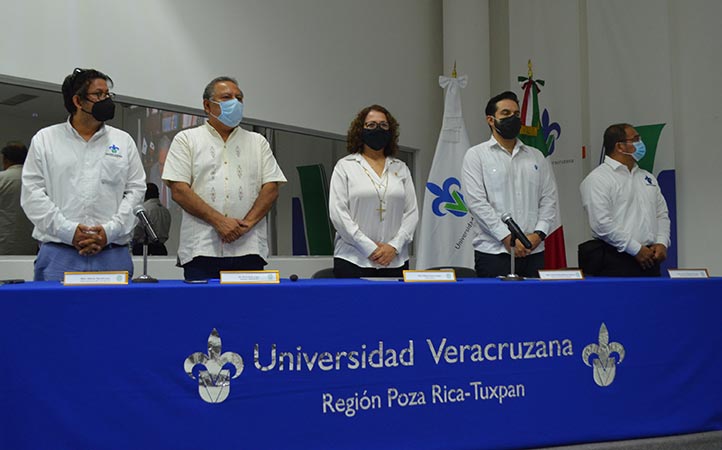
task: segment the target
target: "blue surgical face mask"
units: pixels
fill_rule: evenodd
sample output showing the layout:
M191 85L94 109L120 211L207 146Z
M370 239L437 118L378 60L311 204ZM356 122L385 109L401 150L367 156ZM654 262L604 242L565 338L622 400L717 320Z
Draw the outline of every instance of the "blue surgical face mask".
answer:
M633 153L621 152L625 154L632 156L633 159L638 162L639 161L645 156L646 152L646 147L642 140L635 142L632 143L636 150Z
M646 147L642 140L633 143L633 144L635 148L635 152L631 155L637 162L639 161L645 156L646 152Z
M211 100L210 101L219 105L221 109L221 114L217 116L218 120L227 126L233 128L239 125L243 117L244 104L237 99L234 98L226 101L218 102Z

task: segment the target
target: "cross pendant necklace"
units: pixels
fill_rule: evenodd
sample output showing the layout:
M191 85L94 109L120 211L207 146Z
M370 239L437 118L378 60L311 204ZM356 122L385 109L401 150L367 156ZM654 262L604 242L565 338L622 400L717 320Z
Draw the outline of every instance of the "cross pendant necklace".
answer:
M379 215L380 221L383 221L383 212L384 212L387 210L383 208L383 205L380 201L379 208L376 209L379 211Z
M372 183L377 194L379 202L379 207L375 210L379 211L379 218L381 223L383 220L383 213L387 210L382 206L384 206L388 185L388 174L387 170L384 174L386 180L386 184L379 183L378 186L371 175L365 167L361 165L362 168ZM383 196L381 191L380 187L383 187Z

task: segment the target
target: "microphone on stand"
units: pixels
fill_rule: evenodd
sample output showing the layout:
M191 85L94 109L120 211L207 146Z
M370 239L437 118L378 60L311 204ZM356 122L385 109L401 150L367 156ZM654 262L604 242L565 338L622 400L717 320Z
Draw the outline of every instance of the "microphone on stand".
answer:
M159 241L158 237L153 228L145 213L145 209L142 205L138 205L133 210L134 215L136 215L145 228L146 234L146 238L143 243L143 274L133 280L134 283L156 283L159 281L147 274L148 244L149 241L154 243Z
M507 212L502 215L501 219L507 226L509 230L512 234L512 237L518 239L526 249L531 249L532 245L529 240L515 221L511 218L511 213Z
M148 218L142 205L137 205L133 210L134 215L138 217L139 220L144 227L145 228L148 240L152 243L158 242L159 240L156 233L153 228Z
M511 218L511 213L507 212L502 215L501 219L507 226L511 233L510 264L510 273L506 276L500 276L499 278L504 281L521 281L525 279L515 273L515 240L518 239L526 249L530 249L532 246L529 240L515 221Z

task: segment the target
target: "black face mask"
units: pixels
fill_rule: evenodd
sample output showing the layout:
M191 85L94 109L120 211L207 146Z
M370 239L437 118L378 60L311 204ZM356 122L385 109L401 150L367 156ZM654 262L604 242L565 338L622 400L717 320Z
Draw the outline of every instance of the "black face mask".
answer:
M521 129L521 119L514 115L500 120L494 118L495 126L496 131L505 139L513 139L517 137Z
M390 130L384 130L380 128L378 128L371 130L367 129L363 129L361 137L364 144L365 144L373 150L380 151L386 148L390 142L392 137Z
M83 112L90 114L98 121L103 122L113 119L115 110L115 104L112 99L109 97L101 101L94 103L90 113L81 108Z

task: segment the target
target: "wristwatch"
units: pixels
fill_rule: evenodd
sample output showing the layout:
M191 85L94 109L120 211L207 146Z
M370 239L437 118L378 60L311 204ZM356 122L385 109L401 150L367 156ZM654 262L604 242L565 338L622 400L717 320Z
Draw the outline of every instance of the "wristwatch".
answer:
M539 230L535 230L534 233L538 235L540 237L541 241L544 241L546 237L546 234L543 232Z

